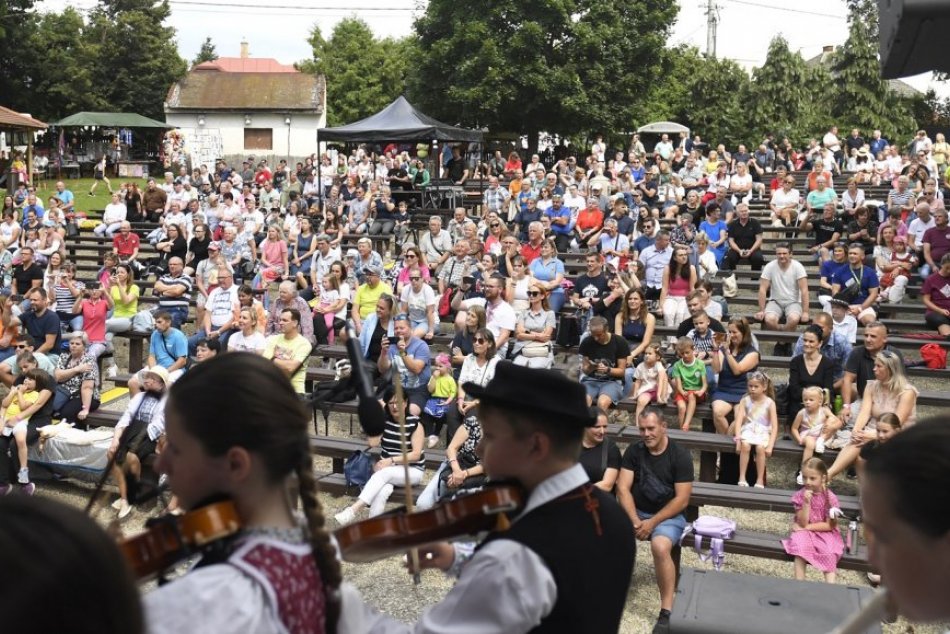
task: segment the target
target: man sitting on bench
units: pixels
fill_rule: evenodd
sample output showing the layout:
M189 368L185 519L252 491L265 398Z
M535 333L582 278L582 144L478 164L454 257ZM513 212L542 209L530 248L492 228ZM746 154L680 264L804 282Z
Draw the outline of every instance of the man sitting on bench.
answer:
M660 410L654 406L647 406L637 420L641 441L630 444L624 454L616 488L618 500L633 522L636 538L643 541L649 540L660 594L660 613L652 634L663 634L669 631L669 618L672 607L676 580L676 572L671 549L679 542L686 525L684 512L689 502L694 478L692 458L689 451L668 439L666 422Z

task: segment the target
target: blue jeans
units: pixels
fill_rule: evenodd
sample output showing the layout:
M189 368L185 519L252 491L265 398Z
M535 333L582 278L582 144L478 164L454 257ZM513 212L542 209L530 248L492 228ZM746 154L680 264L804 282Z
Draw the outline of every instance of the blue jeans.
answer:
M556 314L558 314L566 302L566 294L563 292L559 292L550 294L548 298L550 309Z
M195 334L188 338L188 352L190 356L195 356L197 345L199 342L208 338L207 332L201 327ZM222 351L226 351L228 339L235 330L226 330L219 335L218 339L220 343Z
M160 307L160 311L168 312L172 319L172 326L178 329L180 329L182 325L188 316L188 307Z

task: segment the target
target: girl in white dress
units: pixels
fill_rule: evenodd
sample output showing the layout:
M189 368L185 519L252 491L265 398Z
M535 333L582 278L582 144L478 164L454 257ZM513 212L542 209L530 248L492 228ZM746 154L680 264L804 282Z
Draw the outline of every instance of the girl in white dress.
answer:
M757 474L755 488L764 488L766 458L771 456L777 436L778 424L773 385L768 376L757 370L749 375L747 381L747 393L736 406L734 427L737 451L740 455L739 464L739 486L748 486L745 476L752 447L755 447Z

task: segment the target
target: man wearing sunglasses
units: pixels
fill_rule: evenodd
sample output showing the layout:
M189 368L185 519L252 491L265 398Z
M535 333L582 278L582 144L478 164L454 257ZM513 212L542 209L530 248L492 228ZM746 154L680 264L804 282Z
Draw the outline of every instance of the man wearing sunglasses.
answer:
M33 359L32 363L39 369L53 375L57 364L58 356L54 355L48 355L35 351L35 340L28 333L24 333L19 336L20 341L13 347L15 353L2 361L0 365L0 382L9 387L13 385L16 379L22 372L24 362L28 359Z

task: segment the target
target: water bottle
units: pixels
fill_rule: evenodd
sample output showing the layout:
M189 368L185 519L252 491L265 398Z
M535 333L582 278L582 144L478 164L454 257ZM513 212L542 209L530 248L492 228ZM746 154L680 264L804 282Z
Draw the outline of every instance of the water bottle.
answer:
M840 394L834 398L834 404L833 408L836 415L840 412L843 406L843 400Z

